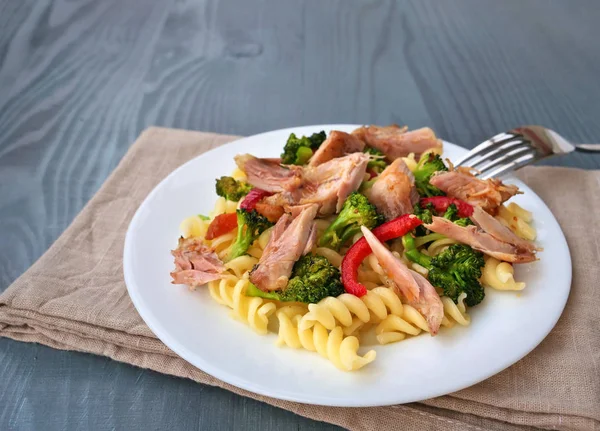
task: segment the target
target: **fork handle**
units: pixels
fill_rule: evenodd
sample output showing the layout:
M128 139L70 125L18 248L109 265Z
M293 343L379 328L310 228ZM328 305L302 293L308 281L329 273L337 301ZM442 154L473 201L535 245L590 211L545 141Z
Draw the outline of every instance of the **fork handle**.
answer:
M575 147L577 151L586 152L600 152L600 144L576 144Z

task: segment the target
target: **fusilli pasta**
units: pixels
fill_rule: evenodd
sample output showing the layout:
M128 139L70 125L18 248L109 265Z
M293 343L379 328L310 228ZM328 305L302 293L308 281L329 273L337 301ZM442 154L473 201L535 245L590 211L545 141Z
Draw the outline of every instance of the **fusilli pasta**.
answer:
M328 359L338 368L345 371L356 371L374 360L377 352L370 350L363 356L358 355L359 341L355 336L344 336L343 328L336 326L330 331L321 324L317 322L309 328L300 328L302 310L297 306L286 307L277 310L277 316L279 323L279 328L277 344L281 346L285 345L294 348L303 348L307 350L317 352L322 356Z
M498 290L505 290L518 291L522 290L526 287L526 283L522 282L517 282L514 278L514 267L509 263L500 261L492 257L486 257L485 265L482 272L481 282L485 285Z
M532 219L532 213L524 209L515 203L510 203L508 206L503 205L499 207L498 214L496 217L500 222L506 226L518 236L524 239L534 241L537 235L536 229L531 225Z
M308 307L309 312L303 316L299 324L300 329L307 329L313 326L318 322L326 328L332 331L336 326L349 327L357 322L353 321L355 317L363 323L380 321L386 318L390 314L402 315L402 304L399 298L391 289L384 287L378 287L369 291L361 297L359 297L349 294L343 294L337 297L329 297L325 298L316 304L309 304Z
M247 324L256 332L263 335L268 332L269 317L276 311L277 307L275 303L256 297L249 297L245 296L245 291L249 281L246 279L240 279L236 282L229 278L225 278L220 280L212 281L208 283L209 292L212 298L219 303L228 306L231 310L231 315L235 318Z

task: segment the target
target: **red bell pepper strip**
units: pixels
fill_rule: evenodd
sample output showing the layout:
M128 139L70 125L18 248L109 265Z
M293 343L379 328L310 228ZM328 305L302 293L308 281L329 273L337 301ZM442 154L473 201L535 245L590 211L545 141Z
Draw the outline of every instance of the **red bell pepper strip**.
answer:
M378 176L377 172L372 168L367 168L366 172L369 174L369 180L373 179L373 178Z
M436 212L440 213L444 213L451 204L456 205L458 212L458 216L462 218L471 216L473 213L473 206L466 202L460 199L443 196L437 196L433 197L424 198L420 199L420 207L425 208L429 205L427 204L432 204Z
M350 248L342 260L341 269L341 277L346 292L354 295L360 297L366 294L367 290L365 286L358 282L358 269L363 260L371 253L371 249L364 237L355 242ZM406 214L387 222L372 230L372 233L382 242L401 237L422 224L422 220L411 214Z
M222 235L227 233L237 228L237 213L226 213L217 215L210 224L207 231L206 238L207 240L211 240Z
M240 205L240 208L246 210L250 211L255 209L256 205L259 201L265 197L273 195L271 193L257 188L253 188L246 196Z

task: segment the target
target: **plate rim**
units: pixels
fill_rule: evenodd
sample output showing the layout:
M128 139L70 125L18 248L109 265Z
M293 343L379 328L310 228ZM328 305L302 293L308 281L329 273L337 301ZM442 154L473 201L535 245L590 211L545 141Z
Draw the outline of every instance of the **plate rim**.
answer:
M558 227L558 232L568 260L562 264L569 269L567 274L568 288L563 296L560 311L551 321L543 336L534 345L526 349L507 365L494 368L474 379L464 379L469 381L459 385L452 391L445 390L433 391L431 397L404 401L389 400L384 402L378 401L371 402L359 399L355 402L332 402L330 398L318 400L287 394L278 389L276 396L268 388L241 377L225 372L198 357L192 358L188 355L189 349L170 336L167 330L154 321L150 311L143 306L143 301L137 290L132 287L134 283L130 260L131 256L129 252L132 248L133 227L137 224L145 208L164 183L197 159L244 139L255 138L271 134L290 132L303 128L333 130L337 128L361 127L359 124L339 124L321 124L290 127L268 131L253 135L238 138L204 152L183 163L168 174L151 190L138 207L128 226L123 247L123 273L127 291L136 310L144 322L160 341L189 364L226 383L241 389L272 398L307 404L336 407L368 407L385 406L419 401L453 393L481 382L499 373L515 364L534 350L550 333L562 315L570 294L572 283L572 259L570 250L563 231L555 216L542 199L528 186L517 178L512 176L508 178L517 180L527 188L527 192L535 195L546 209ZM448 144L466 151L468 149L444 140L444 144Z

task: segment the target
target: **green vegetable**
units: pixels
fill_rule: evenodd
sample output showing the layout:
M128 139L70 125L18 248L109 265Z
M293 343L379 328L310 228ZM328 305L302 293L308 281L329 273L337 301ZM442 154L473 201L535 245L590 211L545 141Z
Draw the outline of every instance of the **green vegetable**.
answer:
M432 222L432 218L434 213L433 206L432 204L427 205L427 208L423 208L417 203L414 207L413 214L417 216L424 224L428 224ZM428 234L429 232L422 224L415 229L415 236L420 237Z
M448 170L439 154L429 153L420 159L413 174L415 178L415 184L418 194L423 197L440 196L446 195L441 190L429 183L429 181L434 173L440 171L446 171Z
M428 269L428 278L431 284L443 290L443 295L449 297L456 303L460 294L466 293L465 303L469 306L477 305L483 300L485 293L483 286L478 282L481 275L481 268L485 265L483 254L464 244L453 244L433 258L422 253L417 250L414 237L408 233L402 239L406 255L408 259Z
M371 188L377 179L377 177L375 177L369 180L363 181L362 181L360 186L359 187L358 191L362 193L366 192L367 190Z
M324 298L331 296L336 297L345 292L340 277L340 271L330 263L325 257L311 254L307 254L299 259L295 264L292 271L291 277L285 289L268 292L264 292L251 283L246 291L246 296L255 296L287 302L317 303Z
M360 232L361 225L371 229L384 222L384 218L377 211L374 205L371 204L365 196L357 192L352 192L345 201L341 211L336 218L325 231L319 241L319 245L323 247L328 247L332 249L337 250L355 235Z
M363 152L369 155L373 156L367 165L367 169L371 169L378 174L382 172L388 165L385 159L385 154L381 151L371 147L367 147Z
M460 226L465 227L474 223L467 217L463 218L458 217L458 210L456 204L452 204L448 206L448 207L443 217L451 221Z
M229 261L246 253L248 249L261 233L273 225L267 218L261 215L255 210L249 211L241 209L237 209L237 219L238 227L236 239L231 248L226 260Z
M210 217L200 214L196 215L202 220L206 220L204 221L210 220Z
M309 137L303 136L299 139L296 135L291 133L285 145L283 153L281 155L281 164L288 164L301 165L306 164L315 151L323 142L326 138L326 133L323 131L313 134Z
M482 252L473 250L469 245L460 244L454 244L431 259L431 268L429 272L428 277L432 284L443 289L444 295L449 297L456 303L459 295L464 292L466 295L465 303L469 306L473 306L478 304L484 299L485 293L484 289L479 281L481 274L481 269L485 264Z
M236 181L233 177L227 176L223 176L216 180L216 194L231 201L238 201L248 193L252 189L251 185L242 181Z

